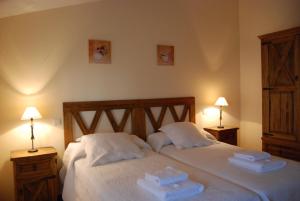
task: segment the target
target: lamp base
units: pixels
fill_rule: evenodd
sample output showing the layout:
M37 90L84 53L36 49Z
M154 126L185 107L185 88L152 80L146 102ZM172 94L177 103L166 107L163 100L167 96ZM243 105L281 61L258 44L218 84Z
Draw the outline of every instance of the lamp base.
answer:
M34 149L36 148L32 149L29 149L28 152L31 153L38 152L38 149Z
M224 128L224 126L217 126L217 128Z

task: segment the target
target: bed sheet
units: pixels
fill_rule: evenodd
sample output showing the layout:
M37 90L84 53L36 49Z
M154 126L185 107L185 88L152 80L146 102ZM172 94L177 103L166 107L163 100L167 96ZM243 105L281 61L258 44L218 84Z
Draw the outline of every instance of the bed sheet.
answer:
M163 148L160 152L162 154L191 166L208 172L226 180L242 186L259 194L263 201L281 201L285 200L292 201L300 201L300 163L292 160L282 159L287 161L287 165L283 168L279 170L266 173L256 173L233 165L228 162L228 158L232 156L234 152L241 149L241 148L224 143L218 142L216 144L204 147L199 147L179 150L173 145L169 145Z
M155 197L138 186L136 182L138 178L142 178L146 172L152 171L163 168L167 166L172 166L181 170L188 172L190 179L204 184L205 190L200 195L185 200L192 201L259 201L260 199L257 194L242 187L217 177L206 172L186 165L169 158L150 151L148 151L145 158L132 160L122 161L110 164L94 167L88 167L87 162L85 158L76 161L74 167L74 180L73 191L67 191L73 195L63 195L65 201L87 201L158 201ZM70 179L67 176L66 179Z

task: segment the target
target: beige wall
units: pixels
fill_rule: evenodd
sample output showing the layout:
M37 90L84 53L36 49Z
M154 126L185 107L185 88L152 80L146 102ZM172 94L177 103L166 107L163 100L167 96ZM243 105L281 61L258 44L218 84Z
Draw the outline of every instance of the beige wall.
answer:
M241 146L256 149L261 149L262 118L261 83L261 66L260 41L257 36L268 33L294 27L295 26L300 26L300 11L299 13L300 4L300 0L239 0L239 16L240 38L240 61L241 103L241 115L240 130L241 136L240 140Z
M30 136L28 126L19 120L25 107L29 105L37 105L44 118L36 125L36 145L41 146L51 145L57 148L61 157L63 150L63 134L62 125L58 123L62 118L62 101L76 101L187 96L196 96L197 122L207 126L216 125L217 117L204 117L201 111L205 108L212 105L218 96L224 96L228 99L230 106L226 108L224 120L226 124L239 125L239 90L239 52L238 29L238 0L186 0L153 0L149 1L133 0L120 1L114 0L105 0L100 2L28 14L7 18L0 20L0 112L0 201L9 201L13 200L13 174L9 156L10 150L26 148L30 146ZM103 39L112 41L112 65L88 65L87 50L88 39ZM156 66L156 44L170 44L175 45L175 66Z

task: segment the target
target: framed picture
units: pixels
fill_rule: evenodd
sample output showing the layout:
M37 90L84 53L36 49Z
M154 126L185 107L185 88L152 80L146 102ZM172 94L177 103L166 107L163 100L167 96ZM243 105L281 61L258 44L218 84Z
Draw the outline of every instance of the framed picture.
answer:
M89 40L89 63L102 64L110 64L111 62L111 43L110 41L98 40Z
M174 46L162 45L157 45L157 64L160 65L174 65Z

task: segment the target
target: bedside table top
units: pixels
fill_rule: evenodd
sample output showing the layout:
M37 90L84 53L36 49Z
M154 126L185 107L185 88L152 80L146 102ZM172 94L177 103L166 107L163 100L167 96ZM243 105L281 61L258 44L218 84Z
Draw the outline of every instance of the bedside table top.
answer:
M204 128L206 131L206 129L209 130L221 131L228 130L238 130L239 128L238 127L228 126L224 126L224 128L219 128L217 126L213 127Z
M37 152L29 153L28 150L21 150L11 151L11 159L12 161L17 159L24 158L39 156L46 155L56 155L57 153L56 149L53 147L40 147Z

